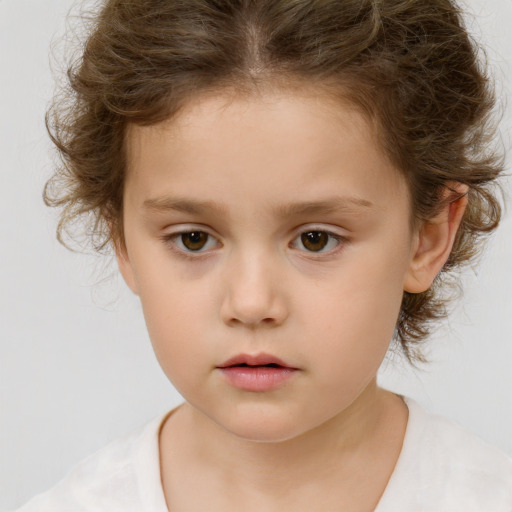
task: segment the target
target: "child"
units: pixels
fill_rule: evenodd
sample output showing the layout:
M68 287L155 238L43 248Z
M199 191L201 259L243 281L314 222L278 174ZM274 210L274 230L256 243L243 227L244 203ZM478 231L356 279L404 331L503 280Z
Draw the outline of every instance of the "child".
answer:
M112 244L125 282L140 298L152 343L163 370L186 400L181 406L87 459L55 488L33 499L20 511L217 511L244 510L371 511L512 511L512 460L449 421L426 413L413 401L377 387L376 373L394 337L411 362L418 361L430 324L444 315L448 287L455 271L480 252L478 243L499 224L500 208L491 187L502 171L501 159L491 148L492 94L455 5L451 1L219 0L107 0L101 8L79 63L69 72L73 102L57 103L48 115L50 133L62 156L62 165L46 189L47 203L64 208L58 235L81 216L92 216L92 239L99 249Z

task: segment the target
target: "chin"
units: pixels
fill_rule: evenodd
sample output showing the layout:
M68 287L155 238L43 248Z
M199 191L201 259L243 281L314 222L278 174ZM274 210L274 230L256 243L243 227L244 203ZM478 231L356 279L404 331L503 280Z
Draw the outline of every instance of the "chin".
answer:
M266 443L274 443L285 442L298 436L302 432L298 432L293 429L278 425L264 425L258 424L256 425L238 425L233 428L229 426L222 426L226 431L240 439L248 441Z
M240 439L256 442L277 443L287 441L301 435L308 429L303 425L299 424L296 417L281 410L277 411L273 410L267 411L260 408L256 408L251 411L246 410L227 415L227 418L215 418L214 421L224 430Z

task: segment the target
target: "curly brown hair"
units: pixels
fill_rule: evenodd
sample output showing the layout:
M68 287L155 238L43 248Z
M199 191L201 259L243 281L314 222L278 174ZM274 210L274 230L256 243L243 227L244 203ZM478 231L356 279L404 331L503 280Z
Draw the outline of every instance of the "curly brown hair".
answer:
M47 114L47 128L60 153L60 163L43 194L48 205L62 207L58 238L71 233L74 223L85 215L89 238L97 251L123 242L122 214L125 171L124 138L129 123L149 125L174 117L186 103L199 94L230 88L247 95L261 87L311 84L349 100L379 127L381 147L405 178L411 191L412 215L415 221L432 218L443 205L446 187L455 181L468 186L468 205L448 262L429 290L416 294L405 292L395 334L409 360L423 360L419 343L426 338L434 321L446 315L447 286L455 284L452 273L479 254L480 243L498 224L501 212L494 185L503 168L503 158L492 143L495 133L493 119L495 100L480 48L469 36L457 4L448 0L229 0L106 0L94 19L80 59L69 65L67 87L54 101Z

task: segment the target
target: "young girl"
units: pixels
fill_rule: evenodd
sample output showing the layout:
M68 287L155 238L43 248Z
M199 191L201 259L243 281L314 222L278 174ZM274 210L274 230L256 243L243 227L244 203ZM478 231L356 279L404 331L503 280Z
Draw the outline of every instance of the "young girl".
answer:
M229 511L233 510L360 511L468 511L509 512L512 508L512 460L445 419L426 413L416 402L377 387L376 373L394 337L411 363L422 359L421 347L432 323L445 315L447 291L458 269L479 253L479 242L498 225L501 210L491 187L502 171L501 159L491 147L492 94L455 4L448 0L417 1L263 0L107 0L100 10L79 62L69 73L72 95L55 104L48 116L50 135L62 154L62 164L45 190L48 204L63 207L59 235L82 215L89 220L92 239L99 249L112 244L125 282L140 299L152 343L163 370L186 400L181 406L85 460L53 489L33 499L20 511Z

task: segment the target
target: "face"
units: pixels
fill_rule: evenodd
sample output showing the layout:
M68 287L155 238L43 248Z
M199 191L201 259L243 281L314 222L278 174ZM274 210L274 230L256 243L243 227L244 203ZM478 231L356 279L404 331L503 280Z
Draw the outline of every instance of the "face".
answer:
M354 109L305 94L289 93L242 99L212 96L199 99L172 120L149 127L131 127L127 136L128 169L124 200L125 250L119 257L121 271L132 290L139 295L155 352L164 372L195 411L238 437L256 440L283 440L298 436L344 414L374 380L393 334L413 253L408 193L403 179L379 149L373 130Z

